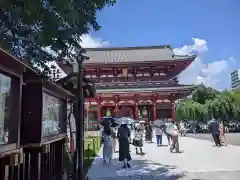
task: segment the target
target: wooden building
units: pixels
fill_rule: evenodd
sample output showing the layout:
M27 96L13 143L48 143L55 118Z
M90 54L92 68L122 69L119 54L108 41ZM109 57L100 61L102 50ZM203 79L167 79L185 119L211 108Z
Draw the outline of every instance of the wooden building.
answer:
M0 180L45 180L62 179L64 172L64 152L67 136L67 103L73 102L75 97L71 92L42 76L30 66L26 63L15 58L0 48Z
M195 59L196 55L179 56L174 54L172 48L168 45L164 46L132 47L106 48L92 48L86 49L86 55L90 59L84 62L84 69L85 77L90 79L96 84L96 96L89 99L85 102L90 119L98 120L103 116L114 115L118 116L122 108L128 108L128 111L135 119L152 120L159 118L170 118L174 119L174 101L180 99L189 95L194 85L185 85L179 84L178 75L192 63ZM72 70L67 62L63 62L58 64L66 73L70 73Z
M20 143L20 132L21 116L22 82L23 78L23 74L25 70L25 66L21 63L10 56L4 51L0 50L0 179L3 180L13 179L17 179L16 176L20 176L20 173L23 174L24 168L24 156L23 149Z

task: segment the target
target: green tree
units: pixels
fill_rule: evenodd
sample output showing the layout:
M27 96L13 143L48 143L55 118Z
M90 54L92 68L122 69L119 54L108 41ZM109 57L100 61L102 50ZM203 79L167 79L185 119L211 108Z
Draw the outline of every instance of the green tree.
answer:
M192 97L193 101L195 101L201 104L205 104L208 100L212 100L216 97L219 92L209 87L204 87L206 86L202 85L198 87L192 92Z
M222 119L220 120L227 121L233 119L233 111L232 104L234 100L234 97L232 92L228 91L224 91L215 98L212 102L212 116L217 119Z
M88 33L90 29L97 30L101 28L98 23L96 15L97 11L101 11L105 6L114 4L116 0L10 0L0 0L0 44L1 48L8 50L10 53L19 58L27 60L33 65L42 67L48 70L46 63L64 57L69 59L76 58L75 49L80 50L80 54L84 52L80 44L81 40L81 35ZM46 52L46 48L51 49L51 53Z
M240 91L236 92L235 92L232 94L233 98L232 107L234 119L235 121L239 121L240 117Z
M199 103L192 100L186 100L180 103L175 106L175 118L179 120L187 120L204 121L207 114L207 112L205 106Z
M215 118L225 122L226 123L235 120L235 121L239 120L240 114L240 92L227 91L219 92L216 91L212 89L203 87L200 87L193 91L192 99L185 100L180 103L176 105L175 112L176 117L182 120L184 119L189 120L193 120L207 122L205 121L209 120L214 117Z

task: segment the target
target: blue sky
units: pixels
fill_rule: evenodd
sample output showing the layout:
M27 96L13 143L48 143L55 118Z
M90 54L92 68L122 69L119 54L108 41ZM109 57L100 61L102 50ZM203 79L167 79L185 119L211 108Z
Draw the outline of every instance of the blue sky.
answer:
M190 68L189 72L184 72L181 79L183 83L196 83L203 82L208 85L220 89L229 88L230 81L229 73L235 68L240 66L240 4L240 0L172 0L118 0L114 7L107 7L103 11L98 13L98 20L102 28L99 32L91 32L89 36L95 41L104 40L103 45L114 46L138 46L171 44L175 48L180 48L186 46L199 54L199 59ZM195 72L195 79L185 79L191 72ZM197 50L204 46L205 50L200 52ZM211 70L218 68L215 73ZM198 70L194 69L197 65ZM198 45L199 42L203 44ZM196 40L202 40L198 42Z

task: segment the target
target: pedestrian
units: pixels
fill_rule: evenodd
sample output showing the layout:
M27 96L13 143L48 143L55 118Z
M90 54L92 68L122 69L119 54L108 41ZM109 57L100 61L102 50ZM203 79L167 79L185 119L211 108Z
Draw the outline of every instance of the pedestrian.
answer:
M129 143L130 135L130 131L127 125L128 124L122 124L118 130L117 136L119 141L119 161L122 162L123 162L123 168L128 168L126 167L130 168L129 160L130 161L131 161L130 148L130 141Z
M196 135L197 131L197 123L193 122L192 125L193 134Z
M158 119L156 120L155 121L155 126L154 124L155 130L156 139L157 143L157 146L162 146L162 137L164 125L164 121L162 120Z
M185 126L183 122L181 122L179 126L180 126L180 134L181 136L185 136Z
M144 155L145 153L143 151L143 129L142 131L141 126L140 124L135 126L135 131L133 140L132 145L134 145L136 149L136 153L137 155L141 154L139 155ZM140 149L140 154L139 152Z
M208 127L209 131L212 135L215 145L218 147L222 146L221 143L220 136L220 132L219 123L215 120L217 119L213 119L209 122Z
M176 125L175 123L172 131L172 144L170 148L170 150L172 153L174 149L176 153L180 153L179 148L179 137L178 139L179 135L178 129Z
M132 140L132 135L133 125L132 124L128 124L127 126L129 130L130 134L130 138L129 139L131 144Z
M113 152L116 153L117 152L116 148L117 140L117 128L113 128L112 131L112 139L113 143L112 141L113 147Z
M110 120L109 119L105 119L102 123L101 125L103 126L103 162L104 164L108 164L110 166L112 158L113 152L113 148L112 131L112 125Z
M172 132L174 125L173 127L173 122L170 120L166 120L165 126L165 130L164 130L167 137L168 142L168 146L170 147L172 143L171 144L172 136Z
M221 144L226 146L227 144L225 136L225 127L223 121L220 123L219 129L220 127L220 136Z
M153 142L152 141L152 129L153 131L152 126L150 122L147 122L145 128L145 133L146 133L145 137L145 141Z

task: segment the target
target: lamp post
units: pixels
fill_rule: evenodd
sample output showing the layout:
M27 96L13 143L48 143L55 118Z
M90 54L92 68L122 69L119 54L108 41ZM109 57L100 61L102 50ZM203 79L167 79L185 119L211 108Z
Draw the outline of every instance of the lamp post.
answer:
M76 147L74 155L75 156L74 163L74 176L75 180L83 180L85 179L84 170L84 104L83 85L82 87L83 81L83 75L84 77L83 70L83 61L87 59L87 58L79 53L79 55L76 60L73 67L73 71L78 74L77 75L77 79L76 98L76 143Z

